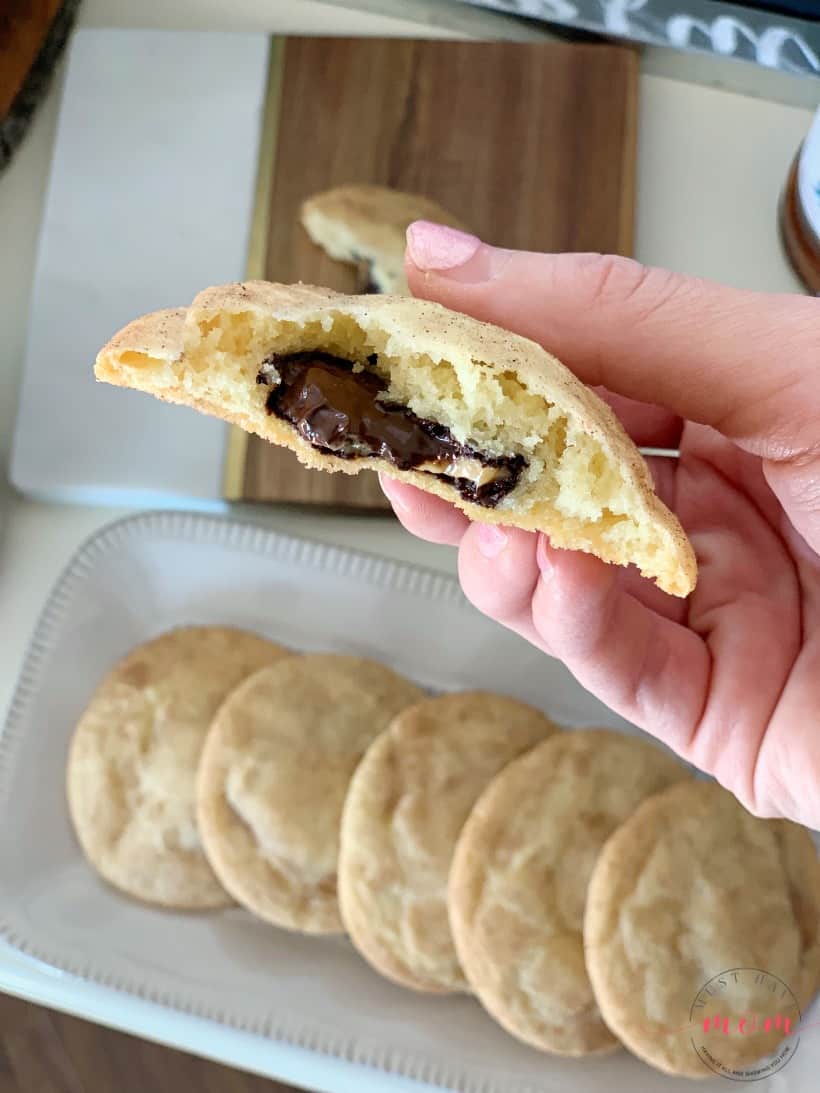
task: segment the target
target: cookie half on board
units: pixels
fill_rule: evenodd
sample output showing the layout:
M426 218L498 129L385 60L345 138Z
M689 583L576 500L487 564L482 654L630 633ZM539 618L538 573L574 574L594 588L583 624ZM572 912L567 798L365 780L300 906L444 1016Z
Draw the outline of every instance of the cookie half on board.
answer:
M430 302L409 298L344 295L311 286L248 282L206 289L188 309L163 311L139 318L120 331L97 356L96 378L118 385L135 388L216 416L293 450L306 466L351 473L367 468L385 472L452 502L474 520L546 532L554 546L586 551L614 564L634 564L667 592L684 597L695 587L696 565L692 548L678 522L656 495L648 468L610 408L537 343Z
M404 269L405 235L408 225L416 220L427 220L466 230L465 224L433 200L423 195L399 191L379 185L355 183L341 186L313 195L302 204L300 212L301 223L315 244L321 246L333 259L354 264L362 263L367 267L371 284L377 292L404 295L410 295Z

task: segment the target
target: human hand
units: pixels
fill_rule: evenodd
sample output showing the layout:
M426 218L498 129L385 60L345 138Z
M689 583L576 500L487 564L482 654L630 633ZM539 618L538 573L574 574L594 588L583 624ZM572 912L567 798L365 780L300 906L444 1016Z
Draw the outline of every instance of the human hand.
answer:
M667 743L679 755L713 775L758 816L783 816L820 828L820 300L746 292L640 265L628 259L579 254L545 255L495 249L466 234L421 222L408 230L407 273L413 293L538 340L609 401L638 445L680 449L680 460L649 459L660 497L678 514L700 562L697 590L685 602L668 597L634 571L612 567L589 555L553 549L542 534L477 524L437 497L385 478L382 485L404 527L422 538L459 547L459 581L475 607L565 663L579 682L617 712Z

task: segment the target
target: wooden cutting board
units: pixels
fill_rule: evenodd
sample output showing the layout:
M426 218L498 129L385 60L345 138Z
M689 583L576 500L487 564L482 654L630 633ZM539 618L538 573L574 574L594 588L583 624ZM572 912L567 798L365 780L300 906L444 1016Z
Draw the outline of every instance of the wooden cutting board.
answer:
M301 280L350 292L360 291L356 269L331 260L311 242L299 222L299 205L308 195L348 181L374 182L429 195L454 212L484 239L498 245L547 251L586 250L632 254L638 63L636 51L624 46L553 42L533 44L291 38L274 44L266 133L269 149L260 169L257 215L251 258L252 275L285 282ZM387 507L373 472L331 475L303 468L291 453L245 435L232 438L225 493L231 498L378 509Z

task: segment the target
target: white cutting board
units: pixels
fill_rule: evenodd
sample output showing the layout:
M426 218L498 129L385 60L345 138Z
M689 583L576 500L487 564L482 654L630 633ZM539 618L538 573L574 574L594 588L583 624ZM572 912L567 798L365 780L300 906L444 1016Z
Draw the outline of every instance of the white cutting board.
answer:
M72 40L38 253L21 392L10 471L13 484L21 491L44 499L131 505L218 501L220 497L227 430L221 423L141 395L94 382L92 367L97 350L128 320L153 309L187 304L203 286L241 279L245 272L270 39L260 34L91 29L78 31Z

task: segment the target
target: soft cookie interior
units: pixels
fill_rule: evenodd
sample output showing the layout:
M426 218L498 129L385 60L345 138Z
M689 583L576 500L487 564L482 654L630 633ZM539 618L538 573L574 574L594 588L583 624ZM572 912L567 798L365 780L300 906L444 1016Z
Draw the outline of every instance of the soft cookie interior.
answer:
M470 499L491 507L514 501L521 510L551 502L568 522L593 520L601 526L627 522L628 489L608 467L600 445L586 433L577 433L561 410L529 392L512 372L498 374L482 361L470 361L469 367L416 352L392 352L387 338L367 333L348 315L336 315L294 331L277 321L248 323L246 315L228 314L210 322L186 349L186 363L196 387L212 398L254 416L275 416L286 422L317 451L349 461L377 455L398 467L459 480L456 487ZM363 436L354 437L344 425L368 404L377 434L369 445ZM506 489L475 497L473 486L502 478ZM416 429L400 429L399 420L418 422ZM439 466L431 454L437 439L441 454ZM389 410L376 420L378 407ZM422 452L422 437L430 442Z

